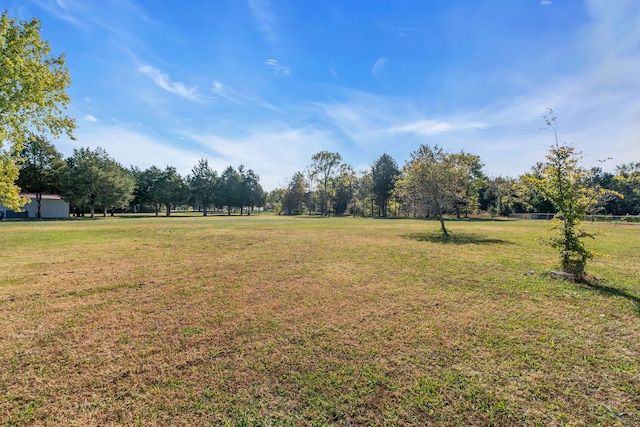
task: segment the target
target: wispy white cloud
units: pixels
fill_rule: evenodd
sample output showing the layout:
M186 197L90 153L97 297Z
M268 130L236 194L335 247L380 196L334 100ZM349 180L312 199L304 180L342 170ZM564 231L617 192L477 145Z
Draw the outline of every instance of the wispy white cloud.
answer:
M390 128L390 132L398 132L415 133L425 135L436 135L450 132L463 131L469 131L486 128L487 124L479 122L461 123L454 123L446 121L428 120L420 120L400 126Z
M382 57L381 56L374 64L371 69L371 73L379 82L383 83L383 81L381 75L385 66L388 62L388 58Z
M274 74L278 75L282 75L289 76L291 73L290 69L278 63L279 62L275 59L265 59L264 64L270 69L271 69Z
M88 114L87 114L83 116L83 120L87 122L98 122L98 120L95 116Z
M369 145L374 141L378 140L382 141L391 138L397 138L399 134L414 134L418 136L428 136L459 132L470 132L487 128L488 124L474 115L469 114L463 115L459 113L447 115L437 119L423 117L428 115L417 111L403 99L397 99L355 91L345 91L342 95L343 100L317 104L322 113L326 115L332 125L336 126L353 141L363 146Z
M168 75L154 67L149 65L139 65L138 71L150 77L155 84L167 91L174 94L189 100L197 102L202 102L201 96L200 96L196 87L187 87L184 83L171 81Z
M257 96L249 96L241 93L233 89L217 80L212 81L212 92L218 96L239 105L246 106L250 105L262 107L274 111L280 111L280 109L262 98Z
M229 165L237 166L243 164L260 175L261 185L268 190L274 189L281 185L284 177L304 168L310 163L311 156L317 152L323 150L331 149L338 150L335 146L335 137L328 132L311 127L293 128L283 123L271 123L252 126L245 128L245 135L239 136L227 136L210 133L188 134L189 138L199 142L209 154L209 162L215 169L220 171Z
M72 1L54 0L56 1L45 1L38 3L39 6L53 16L84 29L88 28L87 23L77 17L76 14L84 9L83 5Z
M550 0L541 0L540 4L543 6L548 6L552 4L552 1Z
M90 123L78 129L76 133L76 141L57 141L57 145L64 155L71 155L74 148L83 147L102 147L117 161L126 167L133 166L144 169L154 165L159 167L174 166L181 175L186 176L201 157L207 158L211 167L220 172L230 165L236 167L242 164L247 168L253 169L260 177L261 185L268 191L283 185L282 180L296 171L304 169L310 162L311 156L321 150L339 151L335 136L329 131L311 127L293 127L283 122L244 124L240 132L227 129L220 133L210 130L202 130L200 125L190 130L177 130L168 138L153 136L143 124L114 121L108 124ZM183 144L176 144L175 139L182 140Z
M205 155L201 152L179 146L154 137L138 126L119 122L113 122L109 124L89 124L80 128L75 132L76 141L58 141L57 143L64 155L72 155L73 148L86 147L93 148L100 147L104 149L117 161L125 167L135 166L144 169L154 165L163 168L167 166L173 166L183 175L187 175L197 161Z
M239 94L226 86L220 82L215 79L212 84L212 91L217 95L230 101L238 104L243 105L243 103L240 99Z
M248 4L252 14L258 26L258 28L265 36L268 41L273 43L277 41L276 29L277 25L277 16L272 10L271 6L268 0L248 0Z
M386 106L393 103L383 98L359 92L351 92L346 93L347 99L340 101L333 100L327 103L317 103L318 113L326 116L329 126L338 129L351 141L362 147L369 146L380 140L380 133L384 131L384 127L393 119L393 113L386 110Z
M359 151L367 154L371 162L383 152L387 152L401 162L422 143L439 143L452 149L458 150L465 147L456 145L455 141L467 140L467 138L485 138L477 133L489 129L489 123L485 122L480 114L465 114L457 113L445 114L438 118L423 118L429 114L420 113L403 99L398 99L351 91L344 94L341 102L335 101L317 105L326 116L330 124L341 131L342 135L357 145Z
M83 30L92 32L97 29L102 30L107 30L112 36L116 37L123 50L128 50L130 44L139 43L135 34L139 31L140 23L159 25L152 21L142 8L134 2L118 0L104 0L100 2L88 2L81 0L34 0L38 7L54 17L65 21Z

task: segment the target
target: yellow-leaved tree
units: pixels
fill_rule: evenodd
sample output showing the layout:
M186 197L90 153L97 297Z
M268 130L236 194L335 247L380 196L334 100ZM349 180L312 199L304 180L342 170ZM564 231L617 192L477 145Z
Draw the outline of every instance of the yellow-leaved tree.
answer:
M575 280L582 281L585 276L585 267L588 260L592 258L594 254L584 244L585 238L593 238L594 234L586 231L581 225L581 220L595 206L602 200L610 196L620 196L616 191L586 185L589 172L579 164L581 154L572 146L559 142L558 138L556 118L550 108L548 114L543 116L547 125L554 131L555 143L548 152L539 177L527 176L528 181L534 185L546 198L552 202L556 209L551 228L554 233L548 243L559 251L562 270L574 276Z
M40 22L36 19L29 21L19 21L4 12L0 17L0 204L16 211L27 201L19 196L19 187L15 184L19 171L20 150L38 135L50 135L56 137L65 133L71 138L75 123L73 119L63 113L70 100L65 91L71 81L65 64L64 55L52 56L49 43L40 39Z

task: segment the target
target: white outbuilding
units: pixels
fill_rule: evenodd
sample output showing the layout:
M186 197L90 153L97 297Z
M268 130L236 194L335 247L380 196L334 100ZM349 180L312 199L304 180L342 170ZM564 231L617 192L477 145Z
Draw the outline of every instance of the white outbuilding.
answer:
M42 194L41 203L41 218L69 218L69 203L62 199L59 195L47 194ZM15 212L0 205L0 218L37 218L37 205L36 194L32 193L21 193L21 197L26 197L30 199L29 203L22 207L22 212Z

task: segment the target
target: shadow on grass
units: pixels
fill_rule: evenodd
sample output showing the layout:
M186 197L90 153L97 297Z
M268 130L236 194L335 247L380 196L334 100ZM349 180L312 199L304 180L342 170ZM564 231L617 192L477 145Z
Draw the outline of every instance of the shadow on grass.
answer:
M588 279L580 283L581 286L591 289L603 295L612 296L618 296L626 299L635 304L636 314L640 315L640 297L631 294L624 290L620 289L600 283L599 284L597 279Z
M400 235L402 237L423 242L437 243L458 245L473 244L483 244L487 245L492 244L504 244L511 245L515 243L505 240L492 238L472 233L449 232L449 234L445 235L438 231L436 232L415 233Z

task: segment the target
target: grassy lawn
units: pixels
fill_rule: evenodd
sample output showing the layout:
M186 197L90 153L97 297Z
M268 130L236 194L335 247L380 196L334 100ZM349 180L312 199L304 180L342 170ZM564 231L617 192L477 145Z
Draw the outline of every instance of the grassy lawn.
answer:
M452 240L441 242L434 221L264 216L244 217L107 218L89 221L0 222L0 421L7 425L42 424L69 425L475 425L640 425L640 225L597 224L602 234L590 245L607 256L593 260L587 269L600 280L591 286L552 280L547 276L557 260L555 254L537 242L549 223L541 221L451 221Z

